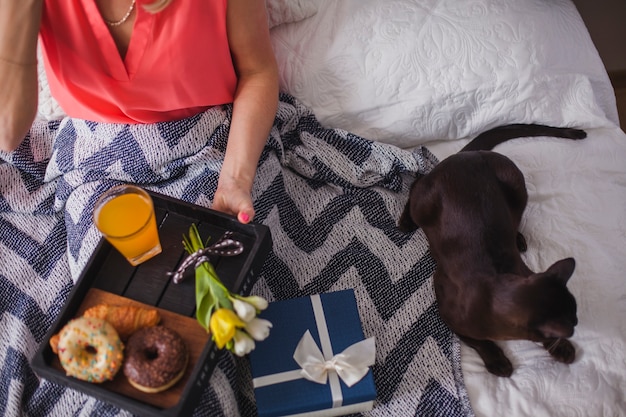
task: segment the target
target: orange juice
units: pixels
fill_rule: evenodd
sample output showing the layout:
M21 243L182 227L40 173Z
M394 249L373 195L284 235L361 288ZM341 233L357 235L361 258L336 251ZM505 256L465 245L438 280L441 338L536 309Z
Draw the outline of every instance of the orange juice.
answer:
M155 214L150 196L142 190L131 186L122 186L113 188L98 201L94 214L94 219L97 227L112 245L127 258L132 265L136 265L152 257L161 252L161 248L157 230Z

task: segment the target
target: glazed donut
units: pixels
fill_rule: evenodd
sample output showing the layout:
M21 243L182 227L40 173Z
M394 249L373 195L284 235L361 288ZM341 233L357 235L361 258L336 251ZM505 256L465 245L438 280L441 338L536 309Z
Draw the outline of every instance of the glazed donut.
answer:
M152 327L145 327L133 333L126 343L126 357L123 368L124 373L132 386L144 392L151 393L156 393L166 390L180 380L186 370L188 359L188 351L185 343L178 333L161 325Z
M80 317L71 320L64 326L59 334L59 339L57 347L59 359L67 375L89 382L100 383L113 378L122 366L123 360L123 351L124 347L116 331L111 324L100 318L92 318Z

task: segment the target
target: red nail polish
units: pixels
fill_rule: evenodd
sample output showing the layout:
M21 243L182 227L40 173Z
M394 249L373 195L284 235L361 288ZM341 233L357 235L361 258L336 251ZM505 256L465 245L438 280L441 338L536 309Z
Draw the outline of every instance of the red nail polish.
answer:
M250 219L249 215L246 213L240 213L239 217L241 222L247 223Z

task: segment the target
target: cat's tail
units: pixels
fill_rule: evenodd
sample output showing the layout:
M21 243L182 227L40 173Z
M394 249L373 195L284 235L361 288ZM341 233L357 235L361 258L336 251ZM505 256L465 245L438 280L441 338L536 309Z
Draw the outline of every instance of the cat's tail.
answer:
M569 128L554 127L536 124L511 124L494 128L480 134L466 145L461 151L492 150L495 146L511 139L527 137L547 136L565 138L575 140L584 139L587 135L584 130Z

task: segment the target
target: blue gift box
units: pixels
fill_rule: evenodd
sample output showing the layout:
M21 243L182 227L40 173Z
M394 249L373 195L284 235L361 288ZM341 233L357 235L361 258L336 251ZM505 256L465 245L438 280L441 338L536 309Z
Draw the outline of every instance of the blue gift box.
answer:
M257 344L249 356L259 417L296 416L336 416L370 410L377 395L371 369L375 355L374 338L364 339L354 293L352 289L274 302L258 316L272 322L273 326L267 339ZM302 367L294 357L294 353L304 345L318 352L326 363L339 353L353 352L356 345L368 352L367 366L361 366L361 375L355 378L358 382L345 377L341 371L330 370L324 383L309 380L302 375ZM312 357L308 353L300 356Z

